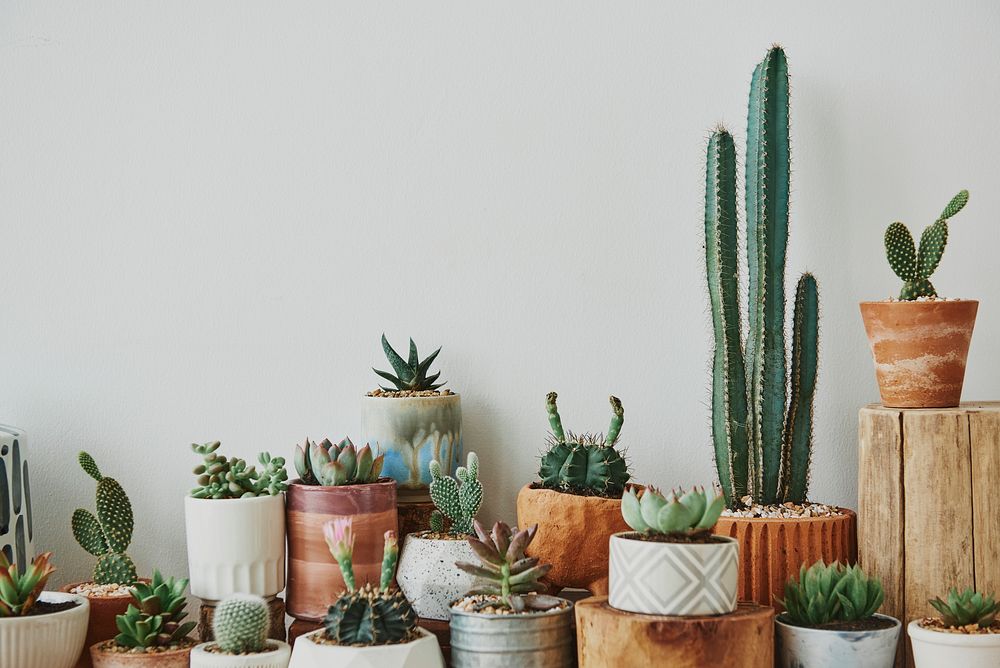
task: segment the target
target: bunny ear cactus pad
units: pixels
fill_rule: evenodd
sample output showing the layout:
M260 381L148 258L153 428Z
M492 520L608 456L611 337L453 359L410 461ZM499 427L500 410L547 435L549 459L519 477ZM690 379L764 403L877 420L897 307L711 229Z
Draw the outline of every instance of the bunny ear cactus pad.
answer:
M473 452L469 452L467 459L467 466L456 469L456 479L442 475L440 463L436 460L432 460L429 465L432 480L429 486L429 493L436 508L431 517L431 531L438 533L444 530L444 516L451 520L451 534L471 534L473 529L472 523L481 505L483 498L483 488L478 478L479 466L478 456Z
M134 527L134 519L131 505L127 495L119 483L114 479L103 476L91 455L81 451L78 459L82 469L97 481L96 500L97 516L82 508L74 510L71 523L73 534L79 544L89 553L99 558L92 574L95 584L132 584L138 578L134 562L125 552L130 544Z

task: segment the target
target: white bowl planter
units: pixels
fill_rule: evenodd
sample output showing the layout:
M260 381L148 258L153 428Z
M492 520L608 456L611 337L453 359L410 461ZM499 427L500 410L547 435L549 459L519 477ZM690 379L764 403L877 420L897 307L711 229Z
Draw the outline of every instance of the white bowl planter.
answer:
M73 668L84 647L89 619L89 603L85 597L73 594L57 592L43 592L39 597L40 601L52 603L75 601L79 605L70 609L44 615L0 618L0 668Z
M458 560L477 564L478 558L466 540L445 540L424 538L420 533L407 535L404 541L396 577L397 583L420 618L447 621L450 617L450 604L472 589L477 584L477 578L454 567Z
M610 539L609 578L609 605L620 610L646 614L688 616L716 615L733 612L737 605L738 565L738 541L733 538L719 536L713 543L673 543L637 540L628 536L637 536L635 532L614 533Z
M190 585L191 594L207 601L218 601L236 593L254 594L267 598L278 594L285 586L285 523L284 494L234 499L196 499L189 496L185 498L185 517Z
M269 651L255 654L235 655L207 651L208 646L217 644L213 641L200 644L194 647L191 653L190 660L190 668L287 668L291 654L291 646L284 642L269 639L268 644L272 649Z
M908 625L907 630L911 641L915 668L995 668L1000 665L1000 634L970 634L948 633L922 627L919 620L913 620Z
M877 618L891 620L894 624L891 628L863 631L841 631L817 629L796 626L782 621L780 615L775 621L777 653L776 657L779 668L799 668L803 666L810 668L893 668L901 625L895 618L876 614Z
M299 637L296 640L289 668L373 668L444 668L444 661L436 637L428 631L418 627L419 638L408 643L400 644L359 647L320 644L312 641L311 637L323 632L321 629Z

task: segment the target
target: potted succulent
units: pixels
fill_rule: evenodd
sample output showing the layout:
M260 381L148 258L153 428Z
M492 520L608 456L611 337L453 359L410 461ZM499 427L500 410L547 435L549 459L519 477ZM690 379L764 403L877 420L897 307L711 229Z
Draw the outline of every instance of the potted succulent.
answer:
M430 530L410 534L405 537L400 559L397 581L400 588L411 602L419 617L424 619L449 620L451 602L475 586L475 577L455 567L455 562L473 560L476 556L468 542L473 530L472 524L483 500L483 488L478 478L480 462L475 452L469 452L466 467L458 467L455 479L444 475L439 462L433 459L428 466L433 480L428 488L436 510L431 514ZM450 524L450 529L445 531L446 517Z
M752 78L749 109L746 169L746 230L750 309L746 334L741 329L737 220L736 153L733 137L722 127L712 134L707 147L705 226L706 265L714 334L712 397L712 430L716 467L727 508L717 525L716 532L737 538L740 544L741 571L739 597L770 606L779 595L789 574L815 560L854 562L856 555L856 515L848 510L807 501L807 488L812 445L813 404L818 363L818 290L815 278L806 272L798 279L792 319L791 368L786 365L784 273L787 244L789 183L788 72L784 51L775 45L757 67Z
M924 230L917 247L908 228L902 222L894 222L887 228L884 239L887 258L892 269L904 283L897 300L862 302L860 308L873 355L882 402L889 407L916 408L952 407L960 404L967 357L978 309L978 300L941 299L929 279L941 260L948 239L948 220L961 211L968 201L969 191L961 190L946 206L936 221Z
M300 620L319 622L326 613L329 600L345 587L340 572L323 541L323 526L330 520L352 516L356 542L353 564L364 581L379 576L384 531L397 529L396 481L381 476L385 455L375 456L369 444L357 449L348 437L336 445L325 439L319 443L307 441L296 449L293 462L300 478L290 482L286 496L286 523L288 534L288 579L286 593L288 614Z
M195 621L183 621L187 615L184 593L189 580L164 579L159 571L155 571L149 583L139 582L131 590L133 600L124 614L118 616L116 623L120 632L114 639L101 641L89 647L94 668L187 668L192 648L196 643L187 636L195 628Z
M192 444L193 451L203 457L203 463L194 469L198 484L185 499L185 519L191 594L213 603L236 593L250 593L265 597L274 596L284 588L285 564L285 531L284 492L287 488L283 457L272 457L266 452L259 454L260 472L240 458L228 458L217 453L220 443L216 441L202 445Z
M901 624L894 618L876 613L885 598L879 579L869 577L857 566L846 567L836 562L829 565L819 561L809 567L802 565L798 579L790 578L785 587L784 612L776 617L777 660L779 668L842 668L847 665L856 668L892 668L894 661Z
M538 481L524 486L517 496L518 526L540 525L539 535L528 554L552 565L545 582L553 592L566 587L586 589L595 595L608 594L608 547L611 534L629 530L621 515L621 497L630 478L628 465L616 448L624 418L622 403L616 396L609 397L613 413L607 434L577 434L564 430L557 407L557 394L550 391L545 400L551 429L546 452L542 455Z
M461 411L460 397L447 389L440 390L444 383L436 382L441 372L429 374L431 364L440 352L440 348L421 361L414 342L410 338L408 358L404 360L392 347L383 333L381 341L384 352L394 373L372 369L392 386L381 386L364 397L362 407L362 440L378 448L385 456L384 473L398 482L400 503L429 503L429 461L434 459L440 462L445 474L450 475L462 456Z
M0 665L4 668L71 668L76 662L85 642L89 609L87 598L74 594L43 591L47 579L56 570L50 563L51 553L40 554L21 572L17 566L9 562L5 553L0 550Z
M1000 666L1000 623L996 619L1000 606L992 594L984 595L969 588L960 593L954 588L949 591L945 600L938 598L928 601L938 611L939 616L910 621L908 628L916 668L987 668Z
M378 586L368 583L356 588L352 559L354 539L351 517L330 522L325 528L325 535L332 554L341 568L346 590L330 606L322 628L297 638L289 668L325 668L336 665L379 666L383 668L444 668L443 658L435 636L417 625L417 616L406 596L391 586L398 556L396 532L388 531L385 535L382 567Z
M538 525L515 532L506 524L497 522L489 533L476 519L474 526L476 537L468 539L479 560L479 564L459 562L458 567L482 580L482 584L452 604L450 624L452 659L454 666L476 666L480 668L519 666L569 667L575 665L575 639L573 629L573 604L566 599L537 593L546 589L539 579L553 567L525 554L539 529Z
M19 565L22 572L35 556L34 547L33 522L30 490L29 469L25 449L26 444L24 434L21 430L15 427L0 425L0 554L4 555L8 561Z
M287 668L292 650L286 642L267 639L270 623L270 612L268 602L256 595L235 594L220 602L216 608L212 622L214 641L200 644L193 648L191 654L191 668Z
M617 609L646 614L684 616L718 615L733 612L737 607L738 545L735 538L713 535L712 530L724 507L724 497L720 494L709 496L702 488L685 492L673 492L669 500L651 486L637 494L631 489L626 491L621 504L622 515L633 531L612 534L610 545L609 605Z

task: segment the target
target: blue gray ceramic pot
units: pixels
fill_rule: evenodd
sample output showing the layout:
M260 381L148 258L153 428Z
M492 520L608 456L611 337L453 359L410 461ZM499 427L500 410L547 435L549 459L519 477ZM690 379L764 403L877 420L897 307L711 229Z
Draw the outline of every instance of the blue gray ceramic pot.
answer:
M894 623L891 627L883 629L856 631L840 631L796 626L781 620L784 615L779 615L775 621L777 653L777 666L783 668L893 668L901 626L900 622L894 618L883 615L874 616Z

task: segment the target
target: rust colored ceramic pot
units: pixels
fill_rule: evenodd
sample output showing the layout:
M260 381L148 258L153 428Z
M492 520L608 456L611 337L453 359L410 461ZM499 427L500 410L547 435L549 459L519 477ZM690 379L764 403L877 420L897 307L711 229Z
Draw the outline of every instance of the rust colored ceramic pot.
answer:
M721 517L715 528L714 533L736 538L739 544L739 569L738 598L782 609L776 598L784 598L784 586L789 576L798 575L801 564L811 564L820 558L829 563L836 561L853 565L857 560L857 539L856 514L848 509L841 509L841 515L792 519Z
M355 540L353 556L354 575L358 586L368 582L378 583L381 572L384 532L397 530L397 510L396 481L383 477L376 483L336 486L306 485L297 480L291 483L286 494L286 522L288 541L288 571L286 595L287 614L301 620L320 621L324 617L332 600L345 588L341 573L324 539L323 526L327 521L352 516Z
M177 649L161 652L144 653L104 651L103 646L109 641L103 641L90 647L90 652L94 668L188 668L190 664L190 655L195 644L192 640L188 646Z
M527 552L529 556L538 557L542 563L551 563L553 567L544 580L555 594L563 587L585 589L595 595L606 595L608 591L609 543L611 534L631 530L621 516L621 500L590 496L583 496L540 488L534 488L529 484L520 489L517 499L518 527L528 527L537 523L539 529Z
M887 407L912 408L934 408L958 406L960 402L968 352L978 309L978 300L940 300L936 301L862 302L860 307L866 331L871 345L882 402Z
M77 663L75 668L90 668L92 664L90 653L87 648L98 642L114 638L118 633L115 617L124 613L132 600L130 593L119 596L109 597L101 597L85 596L90 604L89 621L85 647ZM63 592L70 593L73 588L93 582L84 581L68 584L59 589ZM148 579L144 578L140 581L148 583Z

